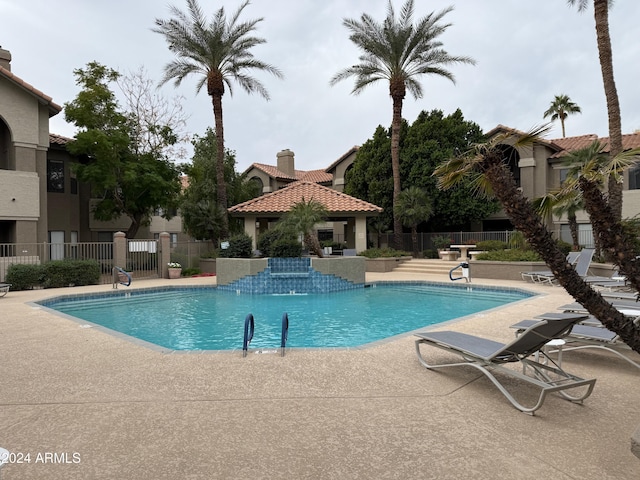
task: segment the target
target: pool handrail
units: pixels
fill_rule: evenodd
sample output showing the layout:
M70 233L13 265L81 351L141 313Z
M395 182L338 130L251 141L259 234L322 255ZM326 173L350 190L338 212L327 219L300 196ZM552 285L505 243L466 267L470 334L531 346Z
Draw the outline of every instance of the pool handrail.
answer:
M288 337L288 333L289 323L288 314L284 311L282 318L281 342L281 356L284 356L286 343Z
M244 329L243 348L243 357L246 357L248 351L248 347L253 337L255 325L254 324L254 317L250 312L245 319Z
M132 281L132 277L130 273L121 268L115 265L112 270L113 280L113 288L117 289L118 283L124 286L130 286ZM120 276L123 275L127 278L127 282L120 281Z

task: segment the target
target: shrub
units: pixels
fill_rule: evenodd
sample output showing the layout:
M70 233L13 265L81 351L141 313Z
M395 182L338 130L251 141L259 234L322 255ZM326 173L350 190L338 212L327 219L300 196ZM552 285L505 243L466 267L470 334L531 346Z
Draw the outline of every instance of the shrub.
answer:
M58 260L48 262L43 265L43 275L44 279L42 283L45 288L52 288L72 286L81 286L99 283L101 269L99 264L95 261L91 260Z
M507 247L507 243L503 241L497 240L486 240L478 242L476 248L482 251L488 251L505 250Z
M449 247L452 242L450 238L446 236L436 236L432 237L432 242L435 248L438 249L444 249Z
M280 238L274 242L270 247L270 252L268 256L273 257L283 258L302 257L302 246L297 239Z
M245 233L241 233L233 236L229 240L229 248L220 250L220 256L226 258L251 258L253 250L252 247L252 237Z
M5 279L6 283L12 284L11 290L26 290L41 285L43 278L43 266L38 264L13 264L9 266Z
M407 252L388 248L379 249L378 247L373 249L368 249L358 254L369 258L386 258L390 257L411 256L411 254Z
M297 235L292 230L284 228L281 226L277 226L270 229L263 233L258 237L257 246L258 250L260 250L263 256L272 257L283 257L283 255L278 255L273 252L274 246L277 243L284 242L278 246L278 250L282 250L284 244L291 243L299 243ZM292 256L301 256L301 248L300 253Z
M439 254L438 254L437 250L431 249L427 250L424 250L422 253L423 258L430 259L435 259L439 258Z
M187 268L182 270L181 275L187 277L194 276L192 275L197 275L201 273L201 270L198 268Z
M566 255L572 250L572 244L559 239L556 242L560 250Z
M523 261L541 261L541 257L534 251L530 250L514 249L508 250L500 250L488 251L477 256L478 260L507 261L514 262Z

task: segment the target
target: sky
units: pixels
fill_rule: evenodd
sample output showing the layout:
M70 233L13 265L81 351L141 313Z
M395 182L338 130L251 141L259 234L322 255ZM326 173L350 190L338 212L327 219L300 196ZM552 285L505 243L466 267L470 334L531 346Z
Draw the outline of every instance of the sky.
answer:
M583 111L566 119L567 136L594 134L608 136L607 109L597 51L593 6L581 14L563 0L415 0L414 20L451 6L455 8L442 19L451 25L440 38L449 55L473 57L476 66L461 64L448 67L455 77L455 83L434 74L418 78L425 94L419 99L406 95L402 116L411 124L421 111L441 110L447 115L460 108L466 120L476 122L486 132L500 124L525 131L546 121L543 116L556 95L567 94ZM270 101L235 86L232 97L227 92L223 98L225 146L236 152L237 171L243 171L255 162L275 165L277 153L285 148L294 151L297 170L325 169L350 149L369 140L378 126L390 127L392 106L385 81L370 86L358 95L352 95L353 78L330 87L329 81L338 71L357 63L360 52L350 40L343 18L359 19L364 12L381 22L387 14L388 0L254 0L242 13L241 20L262 19L255 34L267 41L251 50L255 57L280 69L285 79L278 79L265 72L252 72L269 90ZM53 98L60 107L74 99L79 90L72 72L95 61L126 74L143 68L149 78L159 82L166 64L173 59L163 36L152 31L156 18L171 19L170 4L186 12L186 0L0 0L0 46L12 53L11 72ZM621 105L623 134L640 130L640 98L638 83L640 1L617 0L609 14L616 84ZM179 96L187 118L186 133L202 135L214 122L211 100L204 89L196 93L196 76L185 79L179 87L166 83L157 92L169 101ZM222 6L232 16L241 0L199 0L208 20ZM77 128L65 122L63 111L50 120L50 132L73 138ZM553 139L563 136L558 121L546 138ZM392 0L397 13L404 2Z

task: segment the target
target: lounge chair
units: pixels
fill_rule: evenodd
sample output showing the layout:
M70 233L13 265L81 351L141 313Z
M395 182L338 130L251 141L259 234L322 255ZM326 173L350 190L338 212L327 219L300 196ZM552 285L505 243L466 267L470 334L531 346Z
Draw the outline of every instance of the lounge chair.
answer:
M625 360L635 367L640 369L640 364L628 357L622 354L618 349L631 350L620 338L618 334L607 329L596 321L588 325L580 324L574 325L570 333L563 338L568 345L581 344L577 346L563 346L562 352L585 349L601 349L612 353ZM523 332L537 321L534 320L524 320L511 326L519 332Z
M522 280L529 280L533 282L538 282L538 275L547 276L551 276L554 274L549 270L541 271L521 272ZM573 252L569 252L566 258L567 261L570 265L574 265L578 259L581 252L575 252L571 251Z
M0 283L0 297L4 297L9 291L11 286L11 284L4 283Z
M591 395L596 379L583 379L568 373L547 356L543 349L547 342L567 334L575 323L587 316L579 314L554 314L554 319L543 319L536 321L511 342L506 344L463 333L448 331L420 332L415 335L420 338L415 342L416 353L421 364L430 370L450 367L471 366L481 371L519 411L532 414L541 407L548 393L557 391L565 398L574 402L580 402ZM494 376L493 371L499 372L523 381L540 389L540 394L536 403L530 407L524 406L514 398L502 383ZM420 345L433 346L461 356L464 361L440 364L429 364L422 355ZM586 392L574 397L563 391L579 387L586 387ZM504 363L520 362L523 368L521 373L518 369L504 367ZM530 356L538 352L543 355L545 363L540 362Z
M580 253L577 260L574 265L574 268L580 277L585 278L587 277L588 273L595 250L592 248L584 248ZM546 283L553 285L555 280L555 276L552 272L549 274L538 274L536 280L537 282Z

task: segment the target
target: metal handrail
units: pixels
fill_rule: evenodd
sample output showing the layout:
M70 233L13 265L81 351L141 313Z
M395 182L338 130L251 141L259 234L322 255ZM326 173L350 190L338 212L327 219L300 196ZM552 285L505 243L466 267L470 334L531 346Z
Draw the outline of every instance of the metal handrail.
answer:
M119 267L115 266L112 270L113 280L113 288L117 290L118 283L124 286L130 286L132 282L132 277L130 273ZM127 283L120 280L120 275L124 275L127 279Z
M281 343L281 356L284 356L286 343L288 337L288 333L289 323L288 314L285 312L282 317Z
M245 319L244 329L243 350L243 357L246 357L249 345L253 337L254 333L254 317L250 312Z

